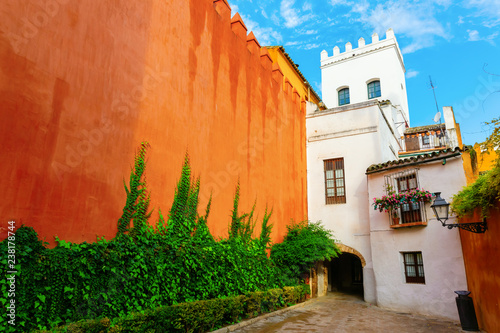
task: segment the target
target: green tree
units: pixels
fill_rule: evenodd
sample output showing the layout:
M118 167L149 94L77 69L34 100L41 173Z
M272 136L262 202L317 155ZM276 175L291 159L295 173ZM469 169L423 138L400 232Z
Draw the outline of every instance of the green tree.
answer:
M334 242L333 236L331 231L326 229L320 222L312 223L308 223L308 221L303 221L299 223L287 226L288 231L282 243L274 244L271 251L271 258L282 272L285 280L284 284L295 284L299 282L302 274L306 272L318 261L329 260L338 256L340 251Z

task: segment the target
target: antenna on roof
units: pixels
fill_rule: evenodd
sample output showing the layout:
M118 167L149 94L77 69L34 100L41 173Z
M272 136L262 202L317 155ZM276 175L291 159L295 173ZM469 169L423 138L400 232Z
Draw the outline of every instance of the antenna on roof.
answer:
M441 118L441 114L439 110L439 109L435 92L435 88L433 84L431 76L429 76L431 89L433 90L434 97L436 105L437 112L433 119L435 123L436 123L440 122Z

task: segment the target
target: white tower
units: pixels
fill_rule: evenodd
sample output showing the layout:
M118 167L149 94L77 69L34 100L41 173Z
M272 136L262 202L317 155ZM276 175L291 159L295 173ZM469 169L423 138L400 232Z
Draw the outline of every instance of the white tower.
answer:
M386 39L380 41L376 32L372 36L372 44L366 44L363 38L358 39L358 48L353 48L350 42L346 44L344 53L336 45L333 50L333 55L329 57L326 51L321 52L322 93L324 102L328 108L345 105L345 100L339 92L344 89L349 89L349 104L354 104L372 99L387 100L394 106L403 113L405 121L409 122L408 107L405 78L405 68L402 55L393 31L389 29L386 33ZM368 85L379 80L380 94L375 89L369 96Z

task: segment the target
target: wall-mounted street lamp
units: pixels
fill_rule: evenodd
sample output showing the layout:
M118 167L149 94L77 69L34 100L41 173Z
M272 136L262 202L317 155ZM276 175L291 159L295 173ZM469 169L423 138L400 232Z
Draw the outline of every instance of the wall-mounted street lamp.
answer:
M483 222L463 223L459 223L445 224L449 216L449 208L450 204L440 197L441 192L434 192L435 198L434 202L431 206L437 219L441 222L443 227L447 227L449 229L456 227L472 232L477 233L483 233L487 230L487 226L486 219L483 219Z

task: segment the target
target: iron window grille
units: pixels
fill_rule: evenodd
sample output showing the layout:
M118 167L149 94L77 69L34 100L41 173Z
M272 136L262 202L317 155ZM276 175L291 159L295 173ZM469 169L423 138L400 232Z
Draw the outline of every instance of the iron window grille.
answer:
M346 203L345 183L344 166L344 158L337 158L335 159L324 160L325 186L325 204L335 204Z
M409 169L396 173L391 174L384 177L386 193L388 196L391 192L398 193L420 188L418 172L419 168ZM391 225L398 225L419 222L426 222L427 220L424 202L419 201L417 202L406 203L397 208L390 211L390 220Z

